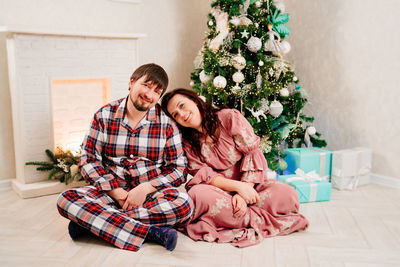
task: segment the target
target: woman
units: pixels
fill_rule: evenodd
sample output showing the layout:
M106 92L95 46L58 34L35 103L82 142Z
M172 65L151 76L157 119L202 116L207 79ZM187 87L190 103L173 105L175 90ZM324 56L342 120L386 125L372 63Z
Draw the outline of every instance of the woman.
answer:
M190 221L185 228L188 235L195 240L203 240L211 242L229 242L238 247L245 247L259 243L264 237L283 235L306 228L308 224L307 219L298 213L299 203L297 192L291 187L275 180L268 180L266 176L267 163L259 147L260 140L246 119L236 109L221 109L213 107L210 103L205 103L194 91L186 89L176 89L163 96L162 105L164 111L177 122L182 132L184 147L189 164L189 173L194 177L185 185L188 192L195 204L195 211Z

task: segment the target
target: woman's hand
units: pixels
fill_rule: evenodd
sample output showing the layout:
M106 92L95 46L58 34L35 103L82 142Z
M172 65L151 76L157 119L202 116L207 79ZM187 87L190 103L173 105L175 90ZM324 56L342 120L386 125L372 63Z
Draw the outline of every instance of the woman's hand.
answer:
M247 205L244 199L238 194L237 194L233 196L232 199L233 212L234 216L239 217L243 216L246 213L247 209Z
M259 200L259 196L256 190L252 187L255 185L250 183L244 182L239 182L237 187L236 192L244 199L247 204L254 204L258 202Z

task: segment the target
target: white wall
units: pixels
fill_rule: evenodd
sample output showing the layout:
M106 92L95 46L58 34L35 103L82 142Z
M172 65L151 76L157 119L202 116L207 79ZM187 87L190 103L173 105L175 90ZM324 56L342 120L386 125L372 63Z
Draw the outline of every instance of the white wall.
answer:
M117 33L144 33L148 36L139 42L141 52L139 56L140 64L154 62L159 64L165 68L170 78L170 88L181 87L188 87L191 72L193 68L193 60L201 46L206 26L207 14L210 9L210 0L205 1L193 0L144 0L139 4L129 4L116 2L108 0L34 0L0 0L0 26L29 28L30 29L56 31L94 32ZM0 175L0 179L15 178L15 171L10 94L9 94L5 44L4 35L0 35Z
M331 149L338 149L360 145L373 148L373 172L395 177L399 177L400 147L400 123L398 79L400 71L400 37L398 33L400 1L396 0L375 1L369 0L283 0L291 17L290 25L292 32L289 40L293 46L290 56L297 67L297 73L304 87L309 91L311 104L308 108L308 112L316 117L316 127L323 133ZM140 42L142 52L140 56L140 64L154 61L165 67L170 76L171 81L170 88L181 86L187 87L194 57L201 46L206 28L207 14L210 9L210 0L144 0L138 5L119 3L107 0L34 0L0 0L0 25L29 27L34 29L99 32L142 32L149 35ZM10 100L3 37L0 36L0 152L0 179L15 177Z
M284 0L291 19L289 25L292 31L289 40L292 45L291 59L295 62L297 73L304 88L308 89L310 104L307 109L308 113L312 114L316 117L315 125L324 135L330 149L339 149L365 145L373 150L373 163L372 172L394 177L400 177L400 140L400 92L399 88L400 68L400 37L399 33L400 17L400 1L396 0L375 1L371 0Z

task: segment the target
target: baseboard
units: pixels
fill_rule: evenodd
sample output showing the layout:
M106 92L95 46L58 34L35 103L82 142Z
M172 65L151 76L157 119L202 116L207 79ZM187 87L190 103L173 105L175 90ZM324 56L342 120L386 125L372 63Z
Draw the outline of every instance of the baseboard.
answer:
M373 183L389 187L393 188L400 189L400 178L391 177L373 173L371 173L370 176L370 182Z
M20 182L15 179L12 182L12 187L15 192L22 198L30 198L42 196L46 195L57 194L69 188L74 187L78 187L86 185L85 181L73 182L67 185L58 181L54 180L37 182L36 183L26 184Z
M0 181L0 191L10 190L11 188L11 183L13 179L3 179L1 180Z

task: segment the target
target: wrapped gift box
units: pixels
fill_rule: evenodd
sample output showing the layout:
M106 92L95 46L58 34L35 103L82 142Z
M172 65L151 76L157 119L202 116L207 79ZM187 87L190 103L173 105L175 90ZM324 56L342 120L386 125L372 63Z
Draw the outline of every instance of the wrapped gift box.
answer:
M315 180L313 181L298 175L299 174L290 174L286 175L278 175L278 180L293 186L296 190L299 196L300 203L314 202L321 201L326 201L330 200L331 193L332 187L331 183L323 178L320 180Z
M332 175L339 177L347 177L360 175L364 175L370 172L371 167L371 163L372 153L371 149L359 147L359 148L341 150L333 152L332 159Z
M285 150L284 153L288 156L284 159L288 165L287 172L294 173L298 168L306 172L310 172L314 170L322 177L330 178L331 173L332 153L331 151L324 149L311 147L313 148L290 148Z
M268 179L277 180L277 174L276 172L269 169L265 172L267 172L267 177Z
M371 149L359 147L358 148L348 149L336 151L333 152L332 161L332 186L337 189L342 190L354 190L357 188L360 178L367 179L369 175L371 167L371 163L372 153Z

